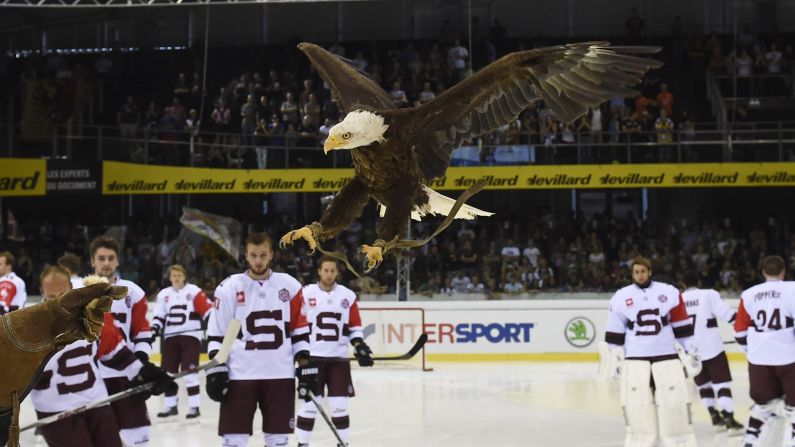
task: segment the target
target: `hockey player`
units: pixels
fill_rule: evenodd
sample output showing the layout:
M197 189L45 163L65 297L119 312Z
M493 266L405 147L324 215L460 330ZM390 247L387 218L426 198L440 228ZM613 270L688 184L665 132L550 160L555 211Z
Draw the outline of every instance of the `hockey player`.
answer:
M711 417L713 425L720 430L729 430L731 434L740 434L744 427L733 418L734 406L731 388L731 375L728 362L718 327L718 318L730 324L734 322L736 314L721 298L716 290L698 288L698 278L695 272L688 272L683 276L686 289L682 294L688 314L694 326L695 342L702 365L702 371L693 378L698 387L701 398ZM720 413L716 408L716 398L721 409Z
M151 349L151 331L146 316L148 306L144 291L134 283L121 278L117 275L119 246L115 240L107 237L97 237L90 244L91 265L94 270L94 274L108 278L109 283L128 287L129 296L123 300L114 301L110 310L114 321L127 345L143 363L147 363ZM145 401L140 399L128 398L111 403L119 425L121 438L125 444L138 446L147 444L151 426ZM100 370L109 394L114 394L127 389L131 386L129 371L114 369L100 363Z
M170 373L177 373L180 369L184 370L193 368L198 365L201 347L202 327L202 320L208 317L213 307L205 293L197 285L186 283L186 270L180 265L172 265L169 269L169 276L172 286L162 290L157 296L152 331L156 336L163 334L162 359L163 368ZM185 385L187 389L189 408L186 420L194 420L200 416L200 386L198 374L185 375ZM166 393L164 399L164 411L158 414L158 418L168 418L178 415L177 389L172 392Z
M10 312L23 307L27 299L26 287L24 281L13 272L14 262L14 256L8 251L0 252L0 315Z
M639 257L631 262L633 284L618 290L610 300L605 340L613 350L623 348L624 354L623 370L621 376L621 395L627 428L625 446L640 447L655 445L659 434L663 446L695 446L696 442L689 412L689 400L684 372L675 348L675 342L681 342L689 354L694 356L693 329L679 290L668 284L653 281L650 260Z
M132 382L137 385L149 382L155 382L155 394L174 381L164 372L150 364L139 361L126 346L110 314L106 314L100 337L100 342L75 341L56 353L44 367L41 377L31 392L31 398L38 417L42 418L106 398L108 394L95 360L111 368L128 371ZM43 426L41 432L49 447L122 447L116 417L110 405L104 405ZM69 272L61 267L53 266L46 269L41 276L41 289L44 300L54 299L71 289ZM146 399L145 395L136 397Z
M795 445L795 331L793 321L793 303L795 303L795 283L783 281L786 271L784 260L778 256L768 256L762 260L762 272L766 281L742 292L740 303L735 323L735 336L738 343L746 349L749 366L750 396L754 403L751 409L744 442L745 447L757 447L763 425L774 417L774 410L780 399L784 399L784 417L793 424L792 442L787 447Z
M347 358L349 341L354 348L354 354L360 366L368 367L373 365L372 351L363 340L362 325L355 293L346 287L336 283L338 268L336 260L330 257L321 257L318 271L319 283L305 286L301 292L311 329L310 340L310 351L314 357ZM332 421L340 436L347 444L349 429L348 398L354 395L349 361L340 361L318 362L318 377L313 391L316 396L322 396L328 389L328 402L331 408ZM299 447L308 447L317 411L314 403L306 400L301 406L297 414L296 431Z
M262 415L262 429L266 447L286 447L289 433L294 430L295 398L294 383L297 374L299 381L299 395L306 395L306 391L313 389L317 368L310 363L309 350L309 330L302 304L301 284L288 274L272 272L269 267L273 254L271 238L263 233L251 233L245 241L245 255L249 268L246 272L230 276L217 287L215 294L217 308L210 315L208 326L208 351L211 359L220 347L222 337L229 322L234 318L242 323L241 338L235 342L227 364L207 369L206 386L207 394L211 399L221 402L218 434L223 436L223 447L245 447L252 432L253 417L258 405ZM294 364L297 360L299 367L295 371Z

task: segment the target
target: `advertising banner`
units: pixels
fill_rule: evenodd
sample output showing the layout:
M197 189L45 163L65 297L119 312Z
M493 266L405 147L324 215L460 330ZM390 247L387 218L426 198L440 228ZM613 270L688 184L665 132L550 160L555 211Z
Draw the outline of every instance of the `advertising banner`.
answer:
M663 188L686 187L762 187L795 186L795 163L696 163L690 164L575 165L450 167L444 177L429 182L429 186L437 190L463 190L476 183L484 182L487 189L501 190L542 189ZM353 169L277 169L255 170L199 168L144 165L106 161L103 165L103 181L102 190L104 194L152 194L231 193L306 192L337 192L353 178Z
M66 160L49 160L47 163L47 194L56 194L60 195L75 194L98 194L100 190L102 170L100 162L77 162Z
M0 196L40 196L45 194L46 174L46 160L37 159L0 158Z
M580 361L594 361L598 359L598 342L604 340L608 300L563 300L557 301L466 301L430 302L360 302L365 339L370 344L377 346L398 345L402 348L386 349L391 352L401 352L423 332L429 334L426 349L428 361L537 360ZM720 322L723 340L732 341L731 327ZM738 351L737 345L727 345L727 351ZM738 300L728 300L729 304L736 308Z

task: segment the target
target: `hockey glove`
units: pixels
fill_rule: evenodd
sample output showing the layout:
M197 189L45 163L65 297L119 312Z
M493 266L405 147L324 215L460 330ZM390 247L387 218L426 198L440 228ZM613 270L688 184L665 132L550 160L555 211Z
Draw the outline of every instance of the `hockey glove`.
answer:
M225 363L206 370L206 392L211 399L217 402L222 402L225 400L230 388L229 369Z
M314 393L318 371L318 366L309 360L309 355L307 351L301 351L296 356L296 360L299 364L296 370L296 377L298 380L298 386L297 388L298 396L306 401L311 401L311 397L309 395L309 390Z
M698 354L698 350L692 343L688 343L688 350L679 343L675 343L675 349L677 354L685 369L687 377L692 378L698 375L702 369L702 363Z
M137 376L134 377L131 382L131 387L134 387L145 384L152 383L153 387L148 392L137 395L136 398L140 400L146 400L152 395L159 395L165 392L172 392L176 393L178 386L172 377L162 369L147 361L142 361L143 365Z
M365 343L362 341L354 346L354 355L358 362L359 366L364 367L372 367L374 364L371 348Z
M160 325L158 324L154 324L151 326L151 330L153 337L153 339L159 337L161 334L162 329Z

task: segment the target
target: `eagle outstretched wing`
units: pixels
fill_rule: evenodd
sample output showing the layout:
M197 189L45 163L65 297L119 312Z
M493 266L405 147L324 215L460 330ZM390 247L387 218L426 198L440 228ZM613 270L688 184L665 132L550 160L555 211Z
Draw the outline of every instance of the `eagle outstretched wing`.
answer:
M372 79L355 68L349 61L329 52L318 45L307 43L302 43L297 46L309 59L313 67L318 71L320 75L331 87L333 98L344 114L363 106L377 110L388 110L395 109L394 103L388 93Z
M570 123L587 112L589 108L617 96L625 97L636 95L632 87L641 81L646 70L659 67L663 64L655 59L635 56L656 53L660 49L655 47L614 47L605 42L587 42L512 53L487 66L469 78L457 84L431 101L417 108L406 123L416 137L416 152L421 171L427 180L443 176L449 164L451 153L466 140L492 131L511 122L533 101L543 99L559 120Z

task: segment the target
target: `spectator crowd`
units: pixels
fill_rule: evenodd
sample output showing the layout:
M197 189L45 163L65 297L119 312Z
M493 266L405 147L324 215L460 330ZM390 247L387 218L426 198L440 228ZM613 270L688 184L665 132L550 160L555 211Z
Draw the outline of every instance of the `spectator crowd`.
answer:
M766 254L783 254L791 270L795 272L795 235L786 224L773 219L768 225L751 225L727 220L698 223L668 222L663 223L641 222L634 217L610 218L600 215L556 216L543 211L538 216L519 220L488 219L455 225L423 247L404 253L410 261L412 293L425 295L475 293L496 297L541 292L611 292L630 282L629 261L639 255L652 259L655 279L678 284L687 270L697 272L703 287L714 288L733 295L760 281L757 263ZM16 257L15 270L28 284L29 290L37 290L38 272L66 252L80 257L84 265L81 273L87 272L87 241L100 233L110 235L123 242L120 275L141 285L151 294L167 283L167 267L176 261L187 268L192 281L211 292L222 278L243 269L243 260L236 261L209 240L181 231L178 223L138 223L125 227L100 228L83 226L61 220L57 223L34 222L19 228L6 246ZM287 272L305 283L314 280L316 257L311 256L302 243L285 250L276 249L273 264L274 270ZM374 238L374 222L366 221L354 223L329 247L345 253L356 266L356 248ZM358 290L383 285L394 293L395 281L394 257L389 256L364 285L349 272L345 272L346 281ZM279 219L264 226L275 239L293 228L293 223ZM418 238L426 237L434 227L434 223L414 223L413 234Z

